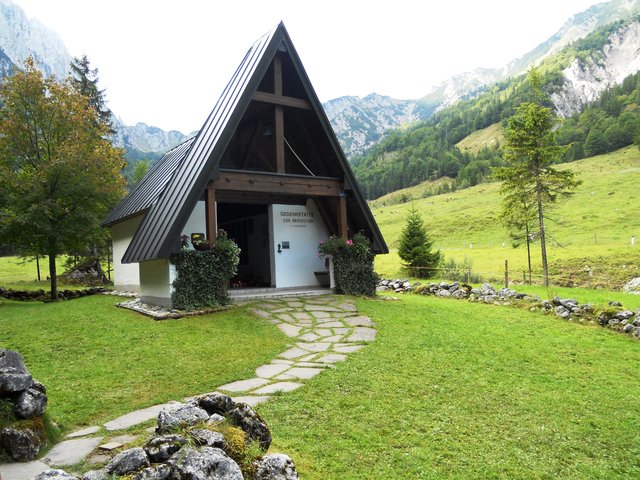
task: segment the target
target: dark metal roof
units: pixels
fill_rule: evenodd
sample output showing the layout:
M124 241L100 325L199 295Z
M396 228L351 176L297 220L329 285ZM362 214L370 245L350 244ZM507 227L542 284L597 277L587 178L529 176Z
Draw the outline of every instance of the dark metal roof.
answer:
M388 249L373 217L358 188L355 178L290 39L284 26L281 22L276 28L256 41L249 50L224 90L204 124L185 153L183 160L178 162L170 179L165 185L162 193L150 208L122 259L124 264L159 258L167 258L178 243L180 234L191 212L213 174L217 170L221 158L259 85L274 57L281 47L289 54L312 105L334 149L345 176L345 182L352 190L359 207L358 215L365 220L373 235L373 247L375 252L386 253Z
M171 178L176 168L184 158L195 138L194 136L165 153L161 159L156 162L145 176L112 211L103 222L101 226L110 226L125 219L130 218L150 208L157 200Z

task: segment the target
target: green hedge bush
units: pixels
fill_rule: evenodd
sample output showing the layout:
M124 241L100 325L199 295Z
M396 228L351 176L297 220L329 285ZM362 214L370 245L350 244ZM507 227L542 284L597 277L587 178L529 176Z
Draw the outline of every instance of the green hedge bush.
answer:
M323 256L331 255L333 259L333 268L336 293L355 295L375 296L376 289L379 279L374 270L373 260L375 255L372 253L369 240L363 234L355 234L352 240L344 240L333 236L319 246L319 254Z
M230 303L228 292L229 281L236 275L239 261L240 250L236 243L221 232L214 247L210 250L201 251L187 250L171 255L171 262L176 266L177 276L173 283L174 290L172 294L172 300L174 308L184 310L193 310L208 307L224 306Z

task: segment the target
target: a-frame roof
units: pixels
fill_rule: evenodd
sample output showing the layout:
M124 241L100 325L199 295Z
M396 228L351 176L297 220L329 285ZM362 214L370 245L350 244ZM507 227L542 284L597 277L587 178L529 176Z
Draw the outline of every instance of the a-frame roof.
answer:
M176 157L173 172L156 200L146 199L151 205L122 259L124 264L160 258L167 258L178 245L181 232L190 214L213 174L219 167L221 158L271 63L278 52L287 52L313 110L323 129L339 163L344 175L345 188L349 188L357 205L359 216L364 218L372 236L373 250L379 253L387 253L388 249L373 217L358 187L350 167L284 26L281 22L276 28L263 36L252 45L237 69L199 132ZM114 211L104 223L115 223L112 217L125 218ZM133 205L146 204L139 198ZM116 209L126 210L120 204Z

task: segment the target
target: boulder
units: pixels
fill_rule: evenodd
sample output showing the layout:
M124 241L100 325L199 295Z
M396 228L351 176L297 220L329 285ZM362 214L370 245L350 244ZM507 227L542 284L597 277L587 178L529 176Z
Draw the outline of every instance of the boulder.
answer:
M233 424L241 428L251 440L255 440L259 442L263 450L267 451L271 443L272 439L270 431L268 427L261 417L247 404L240 403L228 414Z
M165 480L169 478L171 474L171 469L168 465L161 464L160 465L149 467L142 470L133 476L132 480Z
M206 411L210 415L217 414L225 416L224 415L235 407L235 403L229 396L215 392L197 397L195 400L198 406Z
M206 446L210 447L223 448L225 445L225 441L224 437L221 433L206 429L195 429L191 431L190 430L190 434L196 444L200 446Z
M187 443L187 439L180 435L162 435L150 439L144 447L146 453L151 462L156 463L164 462Z
M16 417L20 419L30 419L44 415L47 405L46 387L41 383L34 380L30 388L21 392L15 400L13 411Z
M172 471L171 478L177 480L243 480L243 476L239 467L236 462L232 459L222 450L218 448L206 447L195 448L191 446L186 446L179 452L173 455L167 462Z
M32 384L32 377L28 371L19 353L11 350L0 349L0 395L7 393L14 393L29 389Z
M57 469L48 469L35 476L32 480L78 480L78 477L70 474L63 470Z
M45 435L41 424L32 423L31 425L23 425L6 427L0 430L0 450L4 449L11 458L16 461L29 461L34 459L38 456L40 449L45 444Z
M157 422L158 426L156 430L159 433L168 433L179 427L194 425L200 422L208 421L210 415L203 409L194 403L188 403L186 404L174 404L167 407L160 411Z
M112 475L108 473L104 468L103 469L95 470L88 471L83 475L82 480L111 480Z
M134 472L150 466L149 460L144 449L140 447L134 447L118 454L103 468L107 473L112 474L119 475L119 476Z
M570 312L567 308L562 305L558 305L555 309L555 315L560 317L564 319L566 319L570 318Z
M299 478L294 464L289 456L282 454L271 454L265 456L254 462L255 472L255 480L296 480Z

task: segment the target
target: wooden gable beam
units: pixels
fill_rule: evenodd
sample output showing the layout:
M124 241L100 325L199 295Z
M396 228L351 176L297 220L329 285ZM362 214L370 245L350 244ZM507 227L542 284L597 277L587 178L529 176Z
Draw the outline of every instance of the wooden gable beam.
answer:
M274 193L286 195L300 195L308 197L339 197L343 189L343 183L338 179L296 176L228 171L220 170L216 179L210 183L216 191L228 191Z
M307 110L311 110L311 104L307 100L303 99L259 91L256 91L253 96L252 100L284 107L288 107Z

